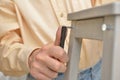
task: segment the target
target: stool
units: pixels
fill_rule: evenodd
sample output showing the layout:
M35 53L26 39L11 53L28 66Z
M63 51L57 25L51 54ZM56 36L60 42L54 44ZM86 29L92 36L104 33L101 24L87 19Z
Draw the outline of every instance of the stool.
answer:
M73 13L68 14L68 19L72 21L72 28L70 36L70 42L68 52L70 59L69 63L68 64L68 68L65 74L64 80L77 80L78 70L79 69L78 67L80 56L80 52L83 37L84 39L88 39L99 40L103 41L103 47L102 68L102 80L120 80L120 61L119 63L120 57L120 4L119 2L115 2L110 4L100 6L93 8L88 9Z

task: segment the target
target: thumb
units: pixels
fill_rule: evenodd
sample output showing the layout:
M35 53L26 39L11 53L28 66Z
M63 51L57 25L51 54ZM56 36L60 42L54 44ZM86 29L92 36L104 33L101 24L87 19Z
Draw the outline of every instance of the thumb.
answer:
M60 44L61 35L61 31L62 27L58 27L58 29L56 33L56 37L54 45L55 44L57 46L61 45Z

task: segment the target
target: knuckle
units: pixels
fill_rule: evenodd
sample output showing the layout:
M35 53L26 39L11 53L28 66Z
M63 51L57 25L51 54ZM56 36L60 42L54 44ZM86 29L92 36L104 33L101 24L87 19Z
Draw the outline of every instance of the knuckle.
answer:
M54 66L56 71L59 71L61 67L61 64L60 63L56 63L55 66Z
M29 63L30 68L36 68L37 66L37 62L35 61L33 62L30 64Z
M59 58L64 62L68 62L69 58L65 51L61 51L59 54Z
M44 55L41 55L39 54L35 56L36 61L44 61Z
M32 64L32 68L37 68L37 66L36 62L33 62Z
M60 57L64 57L65 53L66 52L62 51L60 53Z

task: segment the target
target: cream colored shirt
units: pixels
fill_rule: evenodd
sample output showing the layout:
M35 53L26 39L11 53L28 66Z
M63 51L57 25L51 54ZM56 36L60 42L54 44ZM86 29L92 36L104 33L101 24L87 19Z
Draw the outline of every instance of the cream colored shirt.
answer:
M71 21L67 21L67 13L75 12L83 9L90 8L91 8L91 0L0 0L0 71L4 72L4 74L9 75L19 76L25 74L29 72L28 62L28 58L31 53L34 49L42 46L48 43L53 42L55 38L55 34L58 27L62 25L71 25ZM81 56L80 61L80 69L85 69L95 64L101 57L101 42L97 41L85 40L83 40L83 44ZM97 5L99 3L98 1ZM107 1L109 0L105 0Z

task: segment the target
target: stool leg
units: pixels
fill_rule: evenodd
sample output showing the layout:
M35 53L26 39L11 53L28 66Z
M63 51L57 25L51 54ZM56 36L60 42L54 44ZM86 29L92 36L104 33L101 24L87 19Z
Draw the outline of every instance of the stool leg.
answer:
M70 60L67 66L68 66L68 68L65 74L64 80L77 80L79 67L80 53L81 46L82 42L82 39L79 39L75 38L74 30L72 27L71 33L69 47L68 53Z

